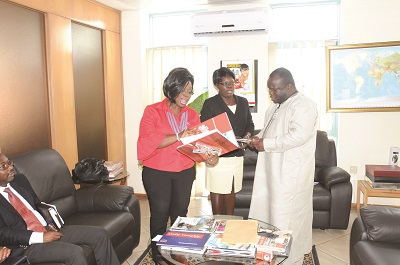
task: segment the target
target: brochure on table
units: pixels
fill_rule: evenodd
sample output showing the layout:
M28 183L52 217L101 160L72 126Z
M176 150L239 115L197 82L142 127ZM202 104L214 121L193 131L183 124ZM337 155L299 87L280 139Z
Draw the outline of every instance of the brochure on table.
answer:
M156 244L158 246L164 246L175 247L195 249L199 250L203 250L210 236L210 233L192 232L176 231L172 231L170 230L165 233L162 236Z
M170 230L175 231L184 231L210 233L214 231L216 223L216 221L214 218L200 217L181 217L179 215L175 222L171 225Z
M219 156L228 152L235 150L239 147L228 117L226 113L222 113L192 128L197 128L201 133L191 136L181 138L182 145L178 147L178 151L190 157L197 162L204 162L206 159L206 153L217 153Z

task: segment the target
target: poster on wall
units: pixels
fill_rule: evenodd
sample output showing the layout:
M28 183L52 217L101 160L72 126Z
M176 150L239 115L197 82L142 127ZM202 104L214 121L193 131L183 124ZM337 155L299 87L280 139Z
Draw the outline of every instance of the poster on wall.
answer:
M235 77L235 94L239 96L245 97L249 103L250 111L254 113L257 112L257 64L258 60L245 59L241 60L221 60L221 67L226 67L230 69L234 73Z

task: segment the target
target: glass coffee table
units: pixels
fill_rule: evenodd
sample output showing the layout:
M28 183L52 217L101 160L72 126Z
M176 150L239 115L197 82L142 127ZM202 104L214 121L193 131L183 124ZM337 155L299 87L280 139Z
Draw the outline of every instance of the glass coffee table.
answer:
M221 264L233 264L266 265L279 265L284 263L288 256L275 256L271 263L253 258L243 257L221 256L208 256L207 253L203 254L198 254L183 252L184 251L168 250L159 248L159 250L164 259L166 259L169 263L178 265L182 264L189 265L206 264L211 265L216 264L220 265ZM270 224L258 220L259 225L259 229L272 233L279 230L278 228ZM213 218L217 220L231 220L233 219L240 220L244 219L240 216L224 215L215 215L211 216L201 216L204 217L209 217ZM288 249L287 253L290 253L291 240Z

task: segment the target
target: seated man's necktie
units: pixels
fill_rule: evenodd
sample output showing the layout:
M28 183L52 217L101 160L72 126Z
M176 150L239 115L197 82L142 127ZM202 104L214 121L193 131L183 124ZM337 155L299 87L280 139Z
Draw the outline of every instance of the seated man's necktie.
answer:
M32 211L28 209L25 205L9 188L5 188L4 190L8 195L9 200L11 205L15 208L24 220L26 222L28 229L37 232L45 232L47 231L37 218Z

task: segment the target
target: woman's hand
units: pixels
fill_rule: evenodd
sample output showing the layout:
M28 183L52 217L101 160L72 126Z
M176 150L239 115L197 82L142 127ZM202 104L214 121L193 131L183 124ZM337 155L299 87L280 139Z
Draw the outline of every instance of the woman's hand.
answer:
M207 158L205 162L208 167L213 167L217 165L219 161L219 158L217 153L215 152L206 152L208 153L204 153L206 154L206 158Z
M195 135L199 133L200 133L197 129L197 128L192 129L188 128L186 129L182 132L180 133L179 138L181 138L189 136Z
M10 255L11 254L11 250L9 248L5 247L0 247L0 263L4 263L2 262L7 259Z

